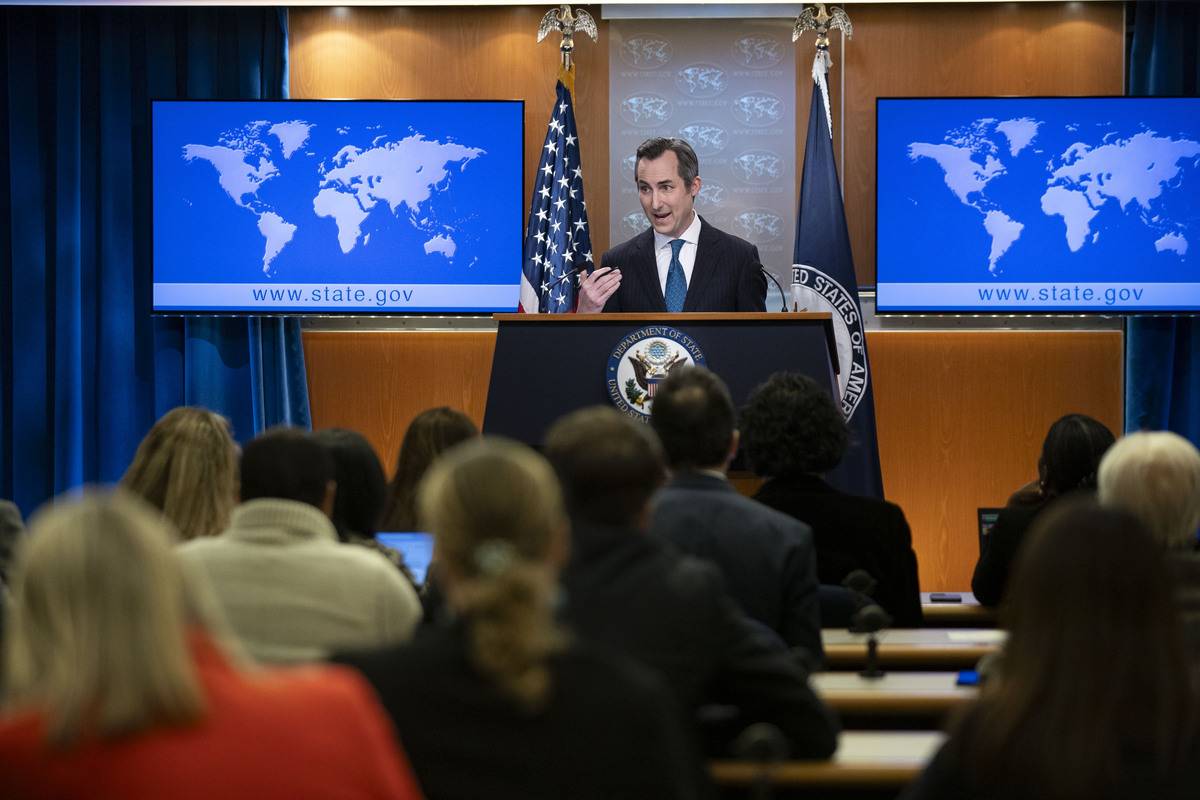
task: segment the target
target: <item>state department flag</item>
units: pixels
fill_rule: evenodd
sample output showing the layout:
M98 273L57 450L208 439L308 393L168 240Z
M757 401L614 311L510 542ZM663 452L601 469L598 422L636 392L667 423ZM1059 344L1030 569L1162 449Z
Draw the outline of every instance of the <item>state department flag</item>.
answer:
M827 476L831 483L846 492L882 498L883 492L865 331L839 181L833 152L826 77L829 64L828 53L819 51L813 69L814 82L807 135L793 263L792 292L796 308L832 312L840 365L838 402L850 427L850 444L841 465Z
M520 311L527 313L566 313L575 311L580 274L594 265L583 189L579 145L570 92L561 80L557 84L557 98L541 153L524 243L520 301Z

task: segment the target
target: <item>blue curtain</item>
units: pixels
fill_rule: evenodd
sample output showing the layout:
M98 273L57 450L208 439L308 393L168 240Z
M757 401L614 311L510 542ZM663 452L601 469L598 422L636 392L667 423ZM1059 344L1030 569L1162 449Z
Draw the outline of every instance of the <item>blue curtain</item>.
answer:
M1160 317L1156 318L1131 318L1127 328L1126 351L1126 430L1163 429L1175 431L1200 445L1200 364L1200 319L1193 317ZM1128 56L1127 93L1131 95L1196 95L1200 94L1200 6L1194 3L1154 2L1130 2L1125 6L1132 30Z
M52 495L87 482L112 482L121 476L141 438L161 413L181 403L205 405L228 416L241 440L274 423L310 424L298 320L255 318L156 318L151 316L151 189L149 122L151 98L278 98L286 95L286 12L274 9L112 9L95 7L50 9L12 8L0 10L0 233L0 497L13 497L26 513Z

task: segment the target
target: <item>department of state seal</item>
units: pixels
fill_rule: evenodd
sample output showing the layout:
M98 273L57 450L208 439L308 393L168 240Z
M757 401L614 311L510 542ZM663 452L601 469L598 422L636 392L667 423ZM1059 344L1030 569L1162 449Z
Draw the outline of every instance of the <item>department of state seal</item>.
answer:
M832 314L838 359L841 369L838 378L841 408L846 421L850 420L866 392L869 380L863 320L856 301L840 283L818 268L803 264L793 264L791 288L794 306L799 310L826 311Z
M657 388L672 370L681 366L705 366L707 362L703 352L693 338L673 327L657 325L650 325L626 334L615 347L608 361L606 373L606 382L610 398L616 407L625 414L644 421L648 420Z

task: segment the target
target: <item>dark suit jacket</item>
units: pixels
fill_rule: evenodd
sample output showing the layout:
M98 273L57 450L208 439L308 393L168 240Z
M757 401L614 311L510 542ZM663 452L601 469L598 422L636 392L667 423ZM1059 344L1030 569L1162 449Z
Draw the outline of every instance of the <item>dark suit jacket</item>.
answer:
M775 478L766 482L755 497L759 501L808 524L812 529L816 549L818 580L823 584L840 584L849 573L857 569L865 570L878 582L873 599L890 614L896 627L920 627L922 621L916 556L912 548L910 530L900 506L879 499L850 495L837 490L818 477L809 474L785 478Z
M748 242L719 230L702 219L696 257L683 308L684 312L704 312L765 311L766 282L757 248ZM622 274L621 286L608 300L603 310L607 312L667 312L659 280L654 248L654 230L649 228L644 232L606 252L601 259L601 266L619 268Z
M1185 642L1192 660L1193 667L1200 678L1200 552L1190 551L1174 551L1168 553L1168 567L1174 583L1174 592L1183 623Z
M711 564L681 555L656 538L634 529L607 527L575 519L572 528L572 557L562 577L566 593L566 618L576 631L598 643L628 654L654 669L673 691L685 713L709 704L726 704L740 711L739 723L768 722L777 725L791 744L793 757L829 757L837 746L837 722L808 686L806 673L786 652L774 649L755 631L724 590L719 572Z
M673 704L655 677L644 668L576 640L550 662L551 692L543 710L528 713L479 672L470 661L465 628L457 623L422 627L412 643L371 653L343 654L337 659L358 668L374 686L395 727L426 797L432 800L521 800L669 798L677 800L695 797L697 766Z
M811 656L810 665L819 666L823 658L814 547L811 530L803 523L740 495L726 480L702 473L684 473L677 475L655 498L652 532L666 539L682 552L713 562L721 571L730 594L746 614L776 631L790 647L803 647Z

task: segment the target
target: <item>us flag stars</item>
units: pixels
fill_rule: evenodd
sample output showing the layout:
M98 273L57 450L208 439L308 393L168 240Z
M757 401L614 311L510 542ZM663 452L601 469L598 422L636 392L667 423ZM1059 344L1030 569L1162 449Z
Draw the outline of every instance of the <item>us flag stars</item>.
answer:
M569 92L560 81L556 87L557 103L552 113L538 168L524 243L520 310L526 313L567 313L575 311L580 273L594 266L583 188L577 130Z

